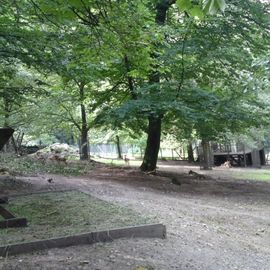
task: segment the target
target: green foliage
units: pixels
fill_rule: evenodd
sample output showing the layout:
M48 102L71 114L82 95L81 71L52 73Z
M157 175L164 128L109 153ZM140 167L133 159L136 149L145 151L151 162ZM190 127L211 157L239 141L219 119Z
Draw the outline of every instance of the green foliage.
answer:
M189 0L177 0L176 2L178 6L180 9L180 10L185 11L186 11L190 10L193 6L192 2Z
M244 1L205 0L201 1L177 0L175 5L171 5L167 14L167 22L162 26L156 24L156 1L96 1L51 1L40 0L36 1L20 1L15 8L14 2L4 1L0 11L0 40L1 50L0 77L1 121L3 125L7 123L37 137L43 134L53 135L57 132L78 137L83 125L81 106L86 107L86 128L103 128L112 137L117 134L139 141L147 130L147 118L156 115L163 116L163 134L173 132L177 138L200 137L211 139L219 139L229 133L245 133L252 127L266 126L269 119L269 109L265 104L268 99L269 79L269 29L267 17L267 5L258 1ZM159 74L159 80L154 82L148 79L154 74ZM79 90L83 84L84 88L83 96ZM11 109L4 106L7 100Z
M203 3L203 7L205 12L211 14L211 15L215 14L219 11L224 12L226 5L225 0L204 0Z
M218 13L219 11L224 12L226 5L225 0L203 0L198 3L195 2L190 0L177 0L176 3L180 10L189 14L194 17L198 17L199 19L203 19L207 13L208 14L213 15Z

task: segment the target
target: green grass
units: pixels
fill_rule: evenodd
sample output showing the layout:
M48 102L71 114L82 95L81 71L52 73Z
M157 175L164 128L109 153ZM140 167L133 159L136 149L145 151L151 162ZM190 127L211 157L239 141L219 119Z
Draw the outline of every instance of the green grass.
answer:
M254 171L252 172L246 171L242 172L237 172L233 173L233 176L238 179L248 180L252 180L265 181L270 182L270 171Z
M93 169L93 165L90 163L85 163L75 162L66 164L60 163L55 163L51 162L43 163L33 158L25 157L15 157L14 155L2 154L0 160L1 168L8 168L9 171L15 174L21 174L25 175L43 173L49 173L67 175L80 175L84 174Z
M106 164L108 164L114 166L127 166L127 165L124 160L120 159L112 158L93 158L93 160ZM129 161L130 165L131 166L140 166L142 162L141 160L131 160Z
M16 197L5 207L18 217L26 217L28 220L28 227L22 228L18 228L0 229L0 245L20 242L24 242L63 236L99 230L104 230L121 227L151 223L150 219L142 216L130 209L126 208L100 200L87 194L76 191L70 191L66 192L56 192L20 197Z

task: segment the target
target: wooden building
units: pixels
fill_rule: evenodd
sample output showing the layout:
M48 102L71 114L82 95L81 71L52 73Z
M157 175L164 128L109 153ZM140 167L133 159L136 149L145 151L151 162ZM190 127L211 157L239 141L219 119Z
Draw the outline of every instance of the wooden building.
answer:
M227 144L211 143L211 147L213 156L213 161L215 166L219 166L223 164L227 161L231 161L230 162L232 166L242 167L249 166L260 168L262 165L266 165L267 158L266 157L265 148L263 145L256 147L258 148L253 148L249 147L242 143L236 143L232 142Z

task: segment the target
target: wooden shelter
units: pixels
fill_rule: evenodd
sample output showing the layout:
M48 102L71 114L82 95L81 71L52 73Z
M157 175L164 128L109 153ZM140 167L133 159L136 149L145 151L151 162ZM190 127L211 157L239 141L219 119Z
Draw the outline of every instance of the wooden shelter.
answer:
M13 134L14 130L11 128L0 128L0 149L1 151L4 146L8 141Z
M5 220L0 220L0 228L19 227L25 226L27 225L27 221L26 218L18 218L16 217L10 212L5 208L2 206L0 206L0 214L3 218ZM0 128L0 151L8 141L12 135L14 131L12 128ZM8 197L4 196L1 197L1 193L0 195L0 204L4 204L8 203Z
M211 145L214 161L214 166L219 166L223 164L227 161L230 161L232 166L243 167L247 166L251 166L259 169L263 165L265 165L265 155L263 146L258 146L257 148L253 148L249 147L242 143L238 143L230 142L231 143L224 144L212 143Z

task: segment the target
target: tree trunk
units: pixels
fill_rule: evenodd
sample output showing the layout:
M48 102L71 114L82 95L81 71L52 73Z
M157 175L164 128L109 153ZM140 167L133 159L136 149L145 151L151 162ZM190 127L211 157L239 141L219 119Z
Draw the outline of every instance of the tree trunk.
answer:
M4 126L2 127L7 128L11 127L10 126L9 121L10 116L11 108L10 100L8 98L4 97L3 102L4 100ZM11 151L11 145L10 138L5 144L3 148L3 152L7 152Z
M156 167L158 156L159 149L160 145L161 129L161 117L150 116L148 119L149 123L148 128L148 135L146 148L143 160L143 162L140 168L143 171L152 171L156 169Z
M244 167L247 167L247 162L245 148L245 144L243 144L243 153L244 163Z
M14 136L12 136L11 139L11 143L16 154L18 155L19 154L19 150L16 142Z
M193 151L192 143L189 143L187 147L188 157L188 162L191 163L195 162Z
M88 146L88 131L86 130L82 130L81 133L80 148L81 146L81 154L80 159L83 160L87 160L89 159Z
M160 146L161 131L162 113L156 113L158 114L149 116L148 121L148 134L147 143L143 160L143 162L140 168L143 171L152 171L156 169L156 164L157 164L159 148ZM176 1L166 0L160 0L156 5L156 16L155 20L156 24L161 26L165 24L167 12L171 4L172 4ZM152 74L150 74L149 79L149 83L158 85L160 82L160 74L158 70L154 70ZM154 52L152 57L156 58L158 57ZM154 94L158 89L155 89ZM160 46L157 43L156 46Z
M71 145L75 145L75 141L73 133L72 132L69 140L69 144Z
M213 163L212 160L212 156L211 149L209 141L203 139L201 145L202 143L202 153L201 168L204 170L211 170L212 168Z
M81 111L81 118L82 122L81 129L81 154L80 159L83 160L87 160L89 159L88 142L88 131L89 129L87 123L87 119L85 106L83 102L84 100L84 85L82 82L80 85L80 99L81 105L80 103Z
M120 140L118 135L116 135L116 142L117 148L118 158L121 159L122 159L122 155L121 151Z
M24 133L22 132L18 132L17 138L15 139L16 138L12 135L11 139L11 143L13 146L13 148L16 154L19 155L20 155L22 151L21 150L22 143L24 135Z

